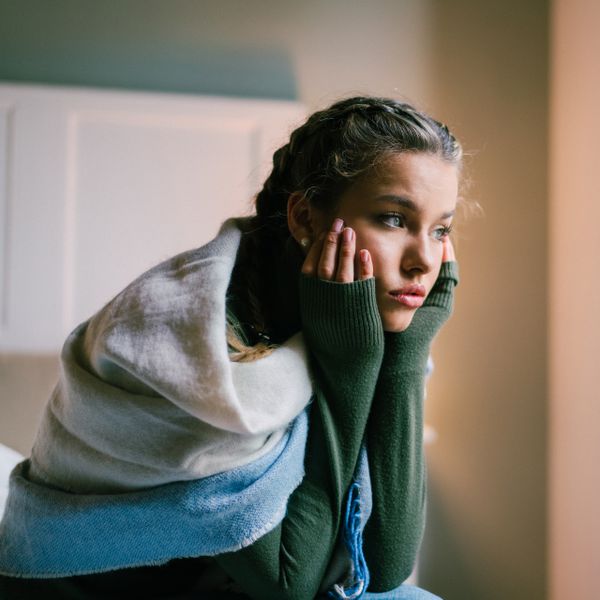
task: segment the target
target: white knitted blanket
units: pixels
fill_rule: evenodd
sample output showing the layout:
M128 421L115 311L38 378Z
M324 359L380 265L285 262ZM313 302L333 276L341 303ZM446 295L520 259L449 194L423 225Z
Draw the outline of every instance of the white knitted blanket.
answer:
M176 481L193 480L247 464L268 453L278 443L290 422L306 407L313 393L302 335L297 334L267 357L250 363L233 363L229 360L225 334L226 294L241 235L234 219L224 224L218 236L206 246L178 255L145 272L89 320L78 326L66 340L62 353L61 377L47 405L32 452L29 479L79 493L110 493L147 488Z

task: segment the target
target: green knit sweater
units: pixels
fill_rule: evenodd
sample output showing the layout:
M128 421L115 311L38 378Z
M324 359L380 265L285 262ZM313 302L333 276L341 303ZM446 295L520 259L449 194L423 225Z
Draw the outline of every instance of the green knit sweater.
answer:
M303 333L310 352L315 382L315 397L311 408L304 480L289 499L286 517L275 529L244 550L215 558L248 595L259 600L278 599L310 600L317 595L335 546L343 516L344 501L353 477L362 443L366 442L373 493L373 511L364 532L364 552L371 575L370 592L388 591L401 584L411 572L421 540L424 526L426 476L422 445L424 377L431 341L451 312L453 289L458 280L456 263L444 263L433 289L408 329L400 333L384 333L376 303L374 279L343 284L301 276L299 290Z

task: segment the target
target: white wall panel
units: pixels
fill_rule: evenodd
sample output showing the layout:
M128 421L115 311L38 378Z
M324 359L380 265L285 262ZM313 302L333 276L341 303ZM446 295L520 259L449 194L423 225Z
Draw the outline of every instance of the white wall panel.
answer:
M8 203L9 197L9 182L8 177L9 169L8 164L9 156L11 121L12 114L10 105L0 106L0 332L6 328L8 320L8 259L9 241L8 234L10 219L9 207Z
M62 278L61 266L63 222L62 204L64 196L64 147L65 121L53 102L34 96L22 97L16 89L9 89L7 95L0 91L0 103L12 102L6 165L7 211L9 224L7 229L5 326L0 335L0 350L47 350L55 347L64 330L61 320Z
M271 153L287 138L290 130L302 119L303 109L297 103L36 87L0 85L0 107L11 101L14 107L13 141L4 164L9 165L6 180L11 182L11 219L7 254L5 299L7 322L0 334L0 351L57 351L69 330L92 314L143 270L176 253L200 245L212 238L226 217L250 213L252 198L269 169Z
M172 118L167 115L130 116L106 113L78 115L73 121L74 164L68 164L74 182L69 195L69 223L73 229L69 232L66 253L69 288L67 292L68 320L72 323L82 320L98 308L97 302L107 300L142 271L167 257L205 242L212 238L225 218L247 212L248 200L256 190L247 177L255 166L253 138L256 134L257 124L249 120L222 119L218 121L197 117Z

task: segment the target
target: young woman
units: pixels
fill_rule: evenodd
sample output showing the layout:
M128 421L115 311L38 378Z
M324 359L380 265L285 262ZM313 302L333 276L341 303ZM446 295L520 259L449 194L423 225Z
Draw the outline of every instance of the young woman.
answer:
M457 272L449 236L457 200L462 149L446 127L408 105L382 98L360 97L345 99L311 116L273 156L273 170L256 199L256 216L228 221L209 245L180 255L145 273L69 336L62 353L63 375L49 403L30 459L17 467L11 476L11 491L0 533L0 591L8 598L38 593L68 598L140 597L193 598L434 598L430 593L402 584L413 568L424 526L425 470L422 447L424 381L431 340L450 313Z

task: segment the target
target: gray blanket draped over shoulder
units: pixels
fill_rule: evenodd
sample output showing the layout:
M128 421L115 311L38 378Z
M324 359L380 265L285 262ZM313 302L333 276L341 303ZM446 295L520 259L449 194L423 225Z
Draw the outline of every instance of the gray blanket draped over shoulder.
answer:
M229 361L225 334L226 294L241 235L234 219L225 223L217 237L205 246L177 255L142 274L90 319L77 327L69 336L62 350L60 379L48 403L31 455L30 479L78 493L109 493L141 489L177 481L196 479L244 465L266 454L278 443L290 422L307 406L313 393L302 334L295 335L266 358L244 364Z

